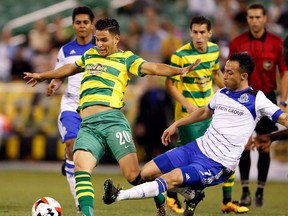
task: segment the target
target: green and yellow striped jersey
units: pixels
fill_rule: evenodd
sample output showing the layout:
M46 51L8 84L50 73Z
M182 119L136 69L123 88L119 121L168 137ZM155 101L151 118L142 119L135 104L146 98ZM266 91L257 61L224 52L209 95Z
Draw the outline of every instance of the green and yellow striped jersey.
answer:
M124 106L123 97L128 83L134 75L139 76L143 76L140 71L141 65L146 61L130 51L124 51L120 50L104 58L99 55L96 46L86 51L81 58L74 63L78 66L81 67L84 72L81 83L80 90L80 94L79 105L77 111L79 112L86 107L94 105L102 105L120 109Z
M219 70L219 49L218 45L208 41L208 47L207 52L203 53L196 50L193 46L192 42L186 44L176 51L171 57L171 65L178 67L185 67L196 61L196 59L200 58L202 63L195 68L193 72L188 73L186 77L181 77L180 75L174 76L169 78L176 82L176 86L179 91L183 94L183 96L193 104L199 107L206 106L214 94L212 86L212 75L213 71ZM175 121L183 117L188 115L186 109L180 103L176 101L175 108Z

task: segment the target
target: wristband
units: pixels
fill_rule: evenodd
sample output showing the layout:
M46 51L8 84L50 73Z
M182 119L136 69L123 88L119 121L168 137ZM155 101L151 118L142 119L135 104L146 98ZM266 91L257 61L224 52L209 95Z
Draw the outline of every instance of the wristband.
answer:
M287 102L285 101L281 101L280 100L279 105L281 105L285 107L287 106Z

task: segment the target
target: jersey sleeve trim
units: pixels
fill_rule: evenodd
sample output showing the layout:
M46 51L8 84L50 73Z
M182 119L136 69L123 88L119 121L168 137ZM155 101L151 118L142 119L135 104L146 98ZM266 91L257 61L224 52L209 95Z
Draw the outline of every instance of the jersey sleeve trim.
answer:
M279 117L282 113L285 113L280 109L276 111L272 116L272 120L275 122L277 122Z

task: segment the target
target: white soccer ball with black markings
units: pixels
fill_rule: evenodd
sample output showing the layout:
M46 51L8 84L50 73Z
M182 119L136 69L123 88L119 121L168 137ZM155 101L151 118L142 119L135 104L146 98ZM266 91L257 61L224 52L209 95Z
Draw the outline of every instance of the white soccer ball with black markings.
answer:
M32 216L62 216L62 208L58 201L50 197L42 197L35 202L32 207Z

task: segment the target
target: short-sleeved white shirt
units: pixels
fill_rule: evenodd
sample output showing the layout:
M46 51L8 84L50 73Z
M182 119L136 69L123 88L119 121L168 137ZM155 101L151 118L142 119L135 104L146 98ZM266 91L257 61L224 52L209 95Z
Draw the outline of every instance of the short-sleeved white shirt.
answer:
M218 90L207 106L214 112L211 124L204 135L196 140L201 151L208 157L220 163L226 167L233 170L237 167L242 153L247 142L254 130L257 122L264 116L268 116L272 120L277 122L279 115L283 113L279 107L271 102L264 94L262 91L256 91L249 87L248 88L238 92L234 92L230 91L225 88Z
M83 45L78 44L76 40L70 42L61 47L58 53L57 60L57 62L55 66L55 69L69 63L75 63L75 61L79 59L84 53L86 51L91 48L95 46L95 38L93 37L91 41L87 44ZM61 112L66 111L72 111L76 112L78 106L79 100L80 89L80 85L83 74L84 73L78 73L76 74L68 77L68 79L67 88L62 98L61 103Z

